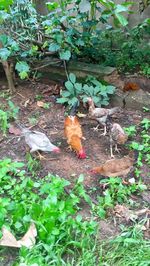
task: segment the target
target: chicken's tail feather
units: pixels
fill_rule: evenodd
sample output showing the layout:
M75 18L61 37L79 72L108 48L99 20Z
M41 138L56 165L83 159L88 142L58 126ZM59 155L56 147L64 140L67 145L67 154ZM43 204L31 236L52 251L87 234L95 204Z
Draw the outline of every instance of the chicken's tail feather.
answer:
M74 105L72 107L70 111L70 116L75 116L77 112L77 110L79 106L79 102L77 100Z
M30 130L20 123L16 122L18 123L16 123L19 128L23 134L29 132L30 132Z

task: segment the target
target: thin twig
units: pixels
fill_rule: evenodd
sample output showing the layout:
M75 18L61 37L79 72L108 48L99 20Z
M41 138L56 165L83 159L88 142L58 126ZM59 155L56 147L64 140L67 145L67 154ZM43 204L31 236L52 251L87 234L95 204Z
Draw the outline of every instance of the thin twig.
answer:
M64 67L67 78L69 81L69 77L66 65L66 61L64 59L63 64L64 62Z

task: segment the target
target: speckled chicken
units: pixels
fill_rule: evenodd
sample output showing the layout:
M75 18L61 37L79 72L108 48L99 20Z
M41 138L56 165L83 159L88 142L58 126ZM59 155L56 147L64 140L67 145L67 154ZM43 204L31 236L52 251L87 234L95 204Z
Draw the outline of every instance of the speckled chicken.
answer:
M107 131L106 133L106 124L107 116L110 115L110 116L120 111L120 107L115 107L110 109L102 108L95 107L94 103L92 99L92 98L89 97L87 100L88 101L89 109L89 117L97 121L98 123L97 127L95 128L94 129L94 130L98 130L99 124L101 124L104 128L104 133L101 135L106 135Z
M119 144L121 145L125 144L126 140L127 142L128 136L123 129L120 124L116 123L113 123L111 117L109 116L108 115L106 123L107 129L110 139L110 151L111 157L114 157L113 152L113 144L115 144L115 151L119 152L117 145Z
M23 136L24 134L25 140L25 141L30 148L31 149L30 152L32 153L36 151L53 152L57 153L61 150L58 147L51 143L47 136L43 133L36 131L29 130L28 128L23 127L19 125L19 126L21 130Z

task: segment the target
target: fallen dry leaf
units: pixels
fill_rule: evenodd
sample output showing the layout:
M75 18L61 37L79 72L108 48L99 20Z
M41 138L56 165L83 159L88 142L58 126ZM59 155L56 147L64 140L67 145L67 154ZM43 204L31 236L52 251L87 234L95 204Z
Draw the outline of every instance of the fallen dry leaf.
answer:
M37 231L34 223L32 223L29 228L25 235L23 236L21 240L17 241L20 245L20 246L24 246L28 248L30 248L34 245L35 245L36 240L35 238L37 235Z
M18 128L12 125L9 127L9 133L13 134L17 136L19 135L20 137L21 133L21 130Z
M135 214L125 206L123 205L119 205L119 204L115 206L114 211L117 217L121 217L125 218L126 221L133 220L135 220L139 217Z
M131 220L135 220L139 217L138 216L145 214L149 214L150 212L150 210L147 208L136 211L131 210L127 207L123 205L119 205L119 204L115 206L114 211L116 215L116 216L120 217L124 217L126 220L127 221Z
M0 245L2 246L17 247L19 248L20 247L17 240L16 239L13 235L7 228L3 227L2 229L2 233L3 235L1 239L0 240Z
M28 248L32 248L35 243L36 239L35 239L37 235L37 231L34 223L32 223L29 228L25 235L19 240L17 241L15 237L13 235L7 228L3 227L2 229L2 233L3 235L1 239L0 240L0 245L3 246L14 247L19 248L23 246L24 246Z
M83 118L87 116L88 115L78 112L77 115L79 118Z
M37 101L37 105L38 107L42 107L43 108L45 104L43 101Z

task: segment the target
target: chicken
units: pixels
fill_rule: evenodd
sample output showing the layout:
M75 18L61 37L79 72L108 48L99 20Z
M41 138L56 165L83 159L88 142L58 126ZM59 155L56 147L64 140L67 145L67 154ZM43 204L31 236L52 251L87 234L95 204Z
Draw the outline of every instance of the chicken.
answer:
M140 89L138 85L138 84L131 82L127 82L124 86L123 91L125 92L126 91L135 90L139 90Z
M77 105L75 104L72 109L70 113L70 115L65 118L64 127L64 132L65 136L67 139L67 143L68 143L70 148L76 152L78 156L78 158L82 159L86 158L86 154L82 146L81 139L84 139L82 131L81 126L78 119L75 114L76 114Z
M59 153L60 151L60 149L58 147L51 143L47 136L43 133L36 131L29 130L28 128L23 127L19 125L19 126L21 130L22 135L25 137L25 141L30 148L30 153L32 153L36 151L40 151L49 152ZM41 156L40 156L41 158L43 157Z
M99 124L103 125L104 127L104 133L101 135L106 135L107 131L106 133L106 120L108 115L110 115L110 116L118 112L119 110L120 112L120 107L116 107L109 109L103 108L99 108L95 107L94 103L92 99L92 98L89 97L87 100L88 100L89 110L89 117L97 121L98 123L97 127L93 129L96 130L97 130L99 126Z
M128 136L124 131L122 127L121 128L120 124L116 123L112 123L111 121L111 117L109 116L107 116L107 119L106 124L107 130L109 134L110 140L110 151L111 157L114 157L113 152L113 142L115 145L115 151L119 152L117 145L120 144L125 144L126 140L127 142Z
M133 168L134 164L137 160L138 156L138 152L136 151L131 151L128 155L123 157L124 158L118 159L114 159L106 161L106 162L98 167L93 168L90 172L94 174L100 174L107 177L111 177L126 176L131 170Z

